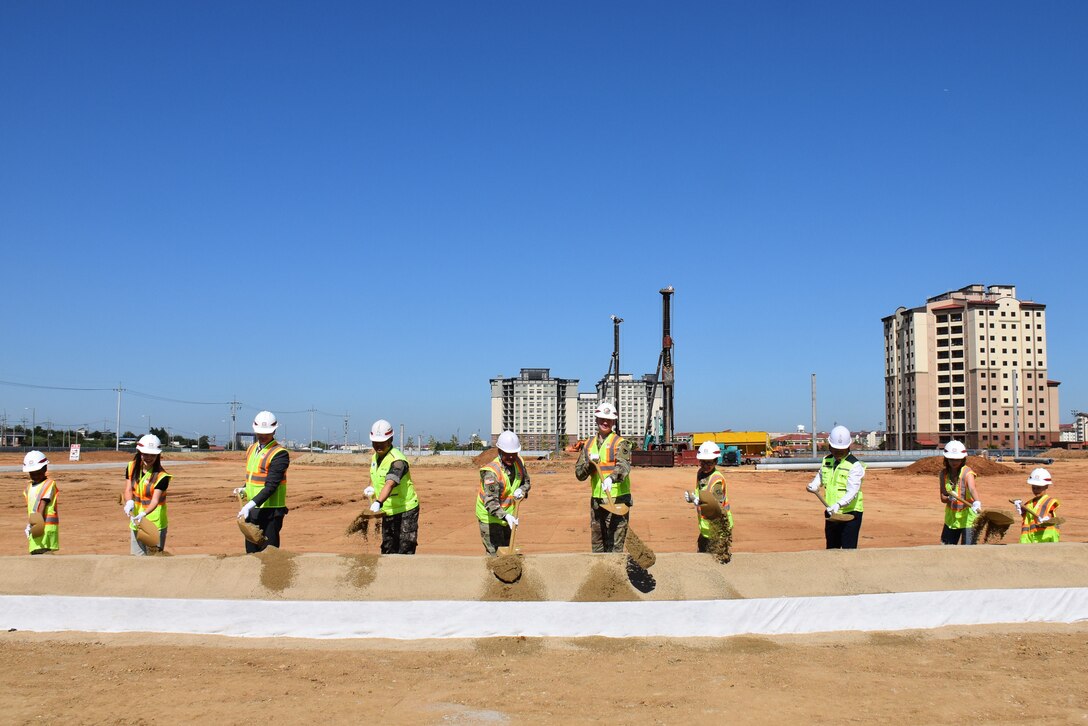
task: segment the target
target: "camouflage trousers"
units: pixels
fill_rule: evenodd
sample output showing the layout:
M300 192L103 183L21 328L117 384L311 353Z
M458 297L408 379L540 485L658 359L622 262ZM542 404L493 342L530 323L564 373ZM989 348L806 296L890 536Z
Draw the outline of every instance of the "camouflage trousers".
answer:
M490 523L480 521L479 525L482 542L485 550L487 554L493 556L497 554L497 548L509 546L512 530L505 524Z
M607 552L623 552L628 528L629 515L617 515L609 512L601 507L601 499L591 499L591 519L590 523L592 551L596 553ZM616 502L630 503L619 497Z
M418 538L419 506L411 510L397 514L381 517L382 535L381 554L415 554Z

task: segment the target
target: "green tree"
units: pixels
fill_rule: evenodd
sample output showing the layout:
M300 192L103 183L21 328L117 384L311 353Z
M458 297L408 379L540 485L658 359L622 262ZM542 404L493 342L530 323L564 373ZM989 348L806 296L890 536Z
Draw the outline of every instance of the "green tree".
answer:
M210 449L209 438L207 435L204 435L199 438L198 443L198 448L204 450Z

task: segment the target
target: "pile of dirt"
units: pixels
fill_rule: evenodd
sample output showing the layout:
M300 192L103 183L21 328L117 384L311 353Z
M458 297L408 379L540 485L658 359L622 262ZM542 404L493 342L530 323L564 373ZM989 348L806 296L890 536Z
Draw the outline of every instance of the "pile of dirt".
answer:
M374 554L346 555L350 563L350 568L348 574L348 580L355 589L363 589L370 585L376 578L380 557Z
M478 467L482 467L487 464L498 456L498 449L493 447L482 452L473 458L474 464Z
M989 476L1018 473L1018 469L979 456L968 456L967 464L978 476ZM938 475L943 470L945 461L943 456L933 456L919 460L902 470L905 473L916 475Z
M577 591L570 600L574 602L593 602L632 601L638 599L625 573L620 571L613 563L607 564L602 562L594 565Z
M997 510L983 510L976 519L973 530L976 543L985 544L1003 540L1009 528L1015 520L1008 513Z
M297 568L294 560L296 554L285 552L275 547L270 546L255 555L262 563L260 578L261 584L270 591L281 592L288 588L294 581Z
M1084 449L1074 450L1058 448L1052 448L1042 453L1040 456L1046 458L1050 458L1058 460L1088 459L1088 449Z
M631 557L642 569L647 570L655 564L656 560L656 555L635 533L632 529L628 528L625 543L625 550Z
M345 532L346 536L351 536L359 532L365 541L369 541L369 534L371 526L371 522L376 519L371 514L368 509L360 514L350 523ZM375 527L375 533L379 529Z
M505 583L515 583L522 577L522 564L520 556L513 554L507 554L488 558L487 565L489 570L501 581Z

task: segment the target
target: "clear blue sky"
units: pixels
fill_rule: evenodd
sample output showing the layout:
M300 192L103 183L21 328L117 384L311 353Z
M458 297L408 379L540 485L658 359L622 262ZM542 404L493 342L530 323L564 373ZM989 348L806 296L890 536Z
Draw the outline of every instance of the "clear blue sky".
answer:
M130 389L169 398L215 402L238 397L246 424L258 408L350 412L352 439L378 417L439 438L489 429L489 377L539 366L590 385L608 368L612 314L623 316L622 368L637 375L654 370L660 346L660 286L674 285L678 429L788 429L809 421L809 375L819 375L819 427L875 428L883 418L881 316L971 282L1017 284L1019 296L1048 304L1050 377L1060 380L1061 415L1088 405L1084 311L1088 183L1087 3L1081 2L705 2L89 3L9 0L0 5L0 232L6 263L0 380L42 385ZM0 409L13 421L33 406L39 422L113 424L114 394L0 387ZM148 417L177 429L224 434L227 407L176 404L125 394L121 426L138 431ZM304 438L308 415L283 415L288 437ZM316 428L343 431L340 419L321 415Z

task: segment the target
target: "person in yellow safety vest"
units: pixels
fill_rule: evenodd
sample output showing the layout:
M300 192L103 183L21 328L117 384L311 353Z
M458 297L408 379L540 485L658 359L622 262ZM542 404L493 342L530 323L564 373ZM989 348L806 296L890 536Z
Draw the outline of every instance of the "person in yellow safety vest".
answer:
M287 449L275 441L274 434L279 424L275 415L269 411L260 411L254 419L252 427L257 440L248 448L246 458L246 486L234 489L234 494L248 499L237 515L239 519L253 523L262 531L267 542L261 547L245 539L246 553L259 552L269 546L280 548L280 534L284 518L289 511L286 505L287 491L287 473L290 458Z
M945 504L944 523L940 539L942 544L951 545L975 545L974 525L982 506L977 491L977 481L975 473L966 463L968 453L963 443L953 440L948 442L944 448L944 466L939 476L939 486L940 500Z
M26 501L28 518L36 514L44 519L44 529L39 535L35 535L31 524L26 524L25 533L28 543L28 552L33 555L47 553L59 550L59 538L58 489L55 481L48 477L48 458L40 451L34 450L25 455L22 468L23 472L29 474L30 482L24 492L24 497Z
M1022 519L1020 543L1044 543L1060 541L1060 529L1053 521L1060 503L1047 492L1053 478L1046 468L1035 468L1026 482L1032 487L1033 498L1027 502L1017 499L1013 503Z
M483 546L488 555L496 556L498 548L509 546L513 531L519 524L519 520L515 515L517 504L528 496L531 484L529 475L519 454L521 447L517 435L511 431L504 431L498 436L496 444L499 453L495 459L479 469L480 481L476 503L476 510Z
M130 551L132 555L141 556L149 554L147 547L137 539L136 535L140 522L145 518L154 524L159 532L159 550L164 551L168 525L168 514L166 502L167 490L173 476L164 470L161 463L161 440L153 434L146 434L137 442L137 452L126 467L126 483L124 493L124 513L130 517Z
M387 420L378 420L371 426L370 439L374 449L370 470L370 483L364 490L364 495L373 500L369 510L374 513L382 512L382 531L381 554L414 554L418 545L419 502L410 473L408 460L401 451L392 445L393 427Z
M697 541L697 552L707 552L710 539L723 536L720 525L704 517L700 503L700 493L705 490L709 490L721 506L727 528L732 531L734 522L728 497L724 475L716 468L721 454L720 447L714 441L707 441L700 445L697 454L699 465L696 475L696 489L691 492L684 491L684 500L694 505L698 517L699 535Z
M609 497L614 502L633 506L630 477L630 464L631 444L614 431L618 416L615 406L610 402L604 401L594 411L598 432L587 440L575 465L575 475L580 482L589 479L591 483L590 516L591 543L593 552L623 552L628 526L629 514L615 515L600 506Z
M833 428L828 437L831 453L823 459L820 469L806 488L811 492L817 492L822 485L824 489L825 515L825 541L827 549L857 549L863 513L863 497L861 488L866 469L864 464L849 452L852 440L849 430L841 425ZM847 522L830 521L830 516L840 513L853 514L853 519Z

